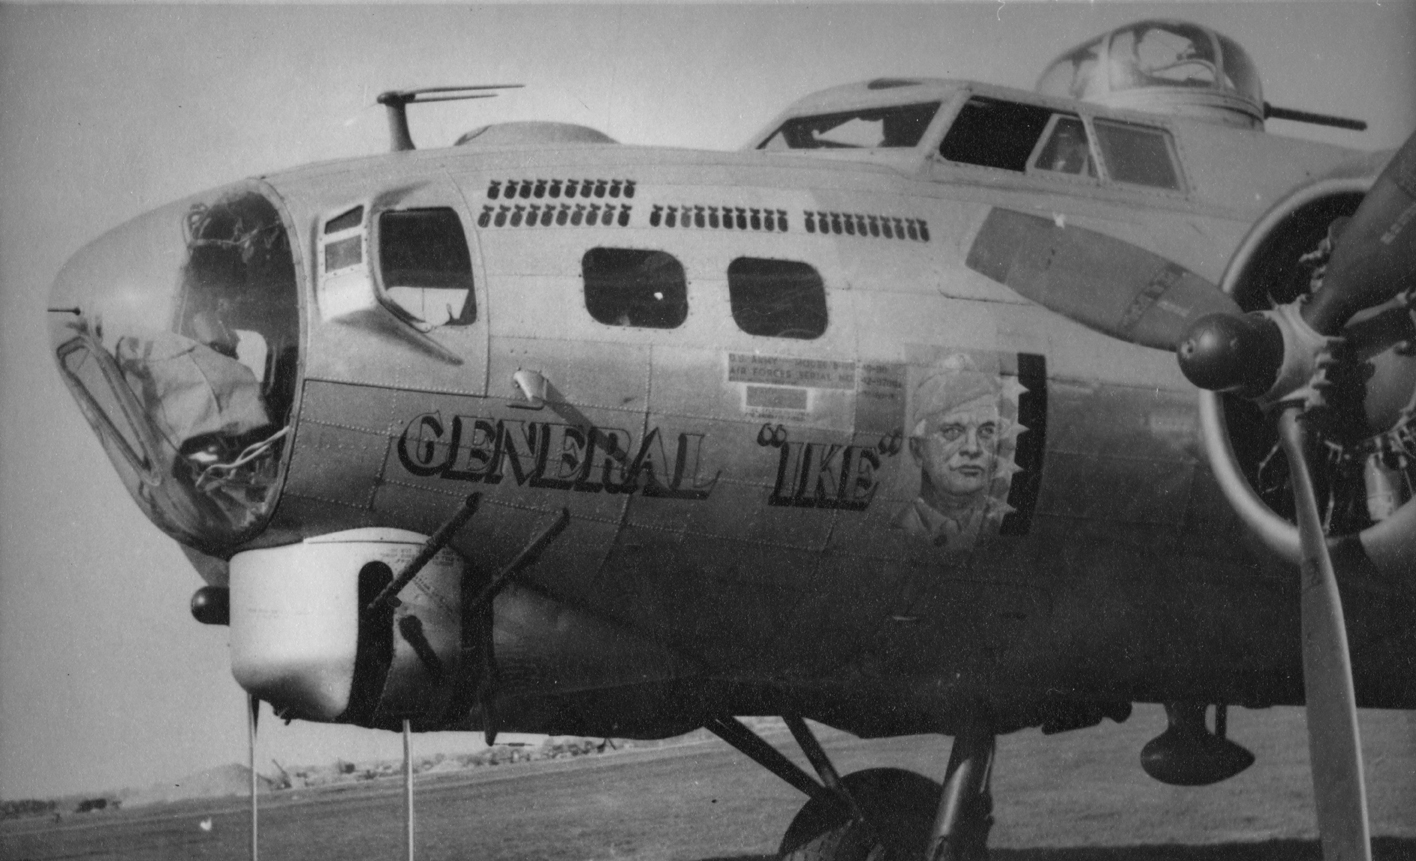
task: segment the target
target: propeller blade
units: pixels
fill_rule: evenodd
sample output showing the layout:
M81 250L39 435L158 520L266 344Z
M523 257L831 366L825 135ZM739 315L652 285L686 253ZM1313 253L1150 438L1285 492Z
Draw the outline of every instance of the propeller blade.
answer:
M1212 283L1174 262L1132 243L1067 222L1065 216L1045 217L999 207L989 213L967 253L967 267L1084 326L1127 342L1170 351L1179 345L1191 324L1208 314L1239 314L1237 303Z
M1337 239L1323 279L1323 286L1303 309L1303 317L1314 330L1325 335L1337 335L1357 311L1386 303L1406 290L1416 288L1416 133L1396 152Z
M1357 715L1347 636L1340 596L1324 533L1307 458L1307 435L1301 403L1286 405L1279 416L1280 435L1290 466L1302 551L1301 578L1301 611L1302 651L1310 759L1318 823L1325 861L1371 861L1370 836Z

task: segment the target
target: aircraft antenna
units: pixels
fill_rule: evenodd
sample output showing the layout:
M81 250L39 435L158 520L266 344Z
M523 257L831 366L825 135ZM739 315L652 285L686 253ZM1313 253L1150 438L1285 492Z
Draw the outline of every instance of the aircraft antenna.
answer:
M1366 121L1280 107L1264 102L1264 119L1274 118L1359 131L1367 130L1368 125Z
M521 88L523 84L447 86L385 91L375 100L386 107L392 151L409 151L415 149L409 130L406 109L408 104L415 103L491 98L499 94L479 91Z

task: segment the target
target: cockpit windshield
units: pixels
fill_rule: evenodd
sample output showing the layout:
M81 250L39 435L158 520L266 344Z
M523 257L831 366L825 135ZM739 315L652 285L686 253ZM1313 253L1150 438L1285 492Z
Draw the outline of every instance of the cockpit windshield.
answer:
M757 148L766 151L835 148L909 148L917 145L940 107L940 101L923 103L875 107L789 118Z
M156 524L186 543L209 548L235 543L263 524L273 507L296 385L299 325L296 269L288 231L274 203L254 187L238 186L170 205L119 227L79 253L61 273L53 291L66 316L53 327L59 366L133 496Z

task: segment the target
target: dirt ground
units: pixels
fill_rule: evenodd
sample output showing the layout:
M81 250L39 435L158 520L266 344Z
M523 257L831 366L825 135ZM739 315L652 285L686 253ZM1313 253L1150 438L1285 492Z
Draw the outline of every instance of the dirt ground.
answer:
M1138 768L1138 749L1165 726L1159 708L1140 708L1127 723L1049 737L1032 730L1000 739L994 786L997 823L991 835L995 861L1186 861L1318 859L1302 710L1230 711L1230 736L1254 751L1259 761L1245 773L1213 788L1179 789L1155 783ZM720 742L710 742L491 768L424 778L417 787L416 857L425 861L499 861L619 859L678 861L767 861L803 797ZM248 858L249 819L242 799L220 799L69 817L65 821L23 820L0 824L0 860L31 861L71 858L152 861ZM350 786L277 793L261 809L260 857L266 861L403 858L402 786L394 779ZM1416 861L1416 713L1362 712L1362 723L1376 856L1384 861ZM842 772L891 764L940 778L948 755L947 739L924 736L868 742L828 731L822 739ZM800 763L803 759L784 734L770 739Z

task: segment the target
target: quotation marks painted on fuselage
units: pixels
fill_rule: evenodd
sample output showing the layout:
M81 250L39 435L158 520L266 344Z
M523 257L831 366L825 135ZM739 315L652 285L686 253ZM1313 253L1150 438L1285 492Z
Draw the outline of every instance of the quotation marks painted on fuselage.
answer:
M671 445L657 427L650 430L636 448L628 430L457 415L445 423L440 413L426 413L411 420L396 443L399 462L412 475L499 485L508 475L520 486L598 493L639 493L647 497L699 500L707 499L719 477L703 480L699 474L703 433L679 433Z
M897 455L902 450L902 437L898 432L883 436L874 444L864 445L792 440L786 426L766 423L759 429L756 439L758 445L778 449L779 457L775 483L767 504L774 506L862 511L868 508L878 488L876 473L885 458Z
M803 212L805 228L808 233L815 233L929 242L930 236L927 220L868 214L807 210Z

